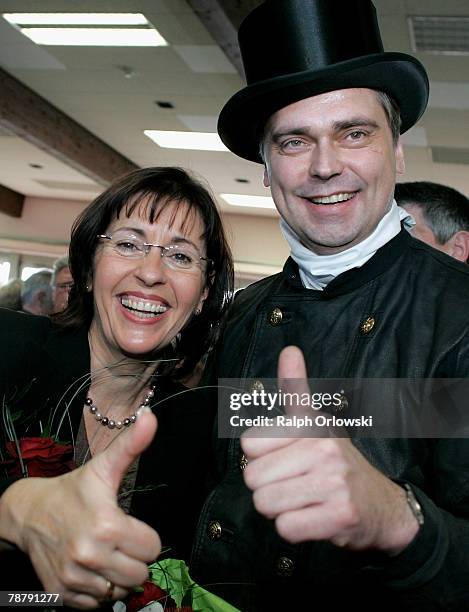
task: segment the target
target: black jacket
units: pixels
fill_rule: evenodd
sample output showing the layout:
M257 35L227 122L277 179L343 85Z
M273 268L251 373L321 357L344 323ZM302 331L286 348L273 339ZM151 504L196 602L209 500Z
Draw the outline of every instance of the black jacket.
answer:
M193 554L193 570L196 581L217 584L218 592L243 610L290 610L360 606L360 610L469 610L469 439L363 439L353 441L369 461L393 480L412 483L425 515L425 524L408 548L392 559L373 552L355 553L321 542L290 545L276 534L273 523L257 514L242 479L241 451L237 440L218 440L217 483L204 506ZM361 268L351 270L337 277L323 291L307 290L301 284L296 264L288 259L283 272L250 286L236 297L216 360L216 376L223 378L275 378L279 350L292 343L303 349L310 377L323 378L466 378L469 371L469 268L430 248L402 231ZM275 308L282 315L270 319ZM368 318L374 325L361 326Z
M188 559L195 527L205 495L206 475L211 454L211 436L213 413L205 403L199 401L197 392L181 393L175 400L167 399L171 394L186 390L182 385L159 379L155 393L153 409L158 418L158 430L153 443L141 456L135 486L159 485L154 491L133 493L131 513L158 530L163 546L169 548L168 557ZM14 411L19 409L25 412L38 410L34 420L29 419L27 432L19 424L17 435L39 435L37 423L44 420L54 407L58 406L56 424L64 411L64 402L70 402L70 421L66 418L60 432L60 440L71 441L77 434L88 387L89 353L86 329L64 330L55 326L46 318L0 309L0 400L6 399ZM4 555L1 561L0 581L5 590L13 588L15 575L23 589L28 586L23 573L13 568ZM12 567L9 577L3 568ZM74 398L81 381L84 385Z

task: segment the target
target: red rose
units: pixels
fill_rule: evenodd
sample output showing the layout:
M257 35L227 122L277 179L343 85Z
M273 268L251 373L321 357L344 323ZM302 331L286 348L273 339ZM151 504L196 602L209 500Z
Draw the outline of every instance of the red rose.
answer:
M145 606L154 601L159 601L165 610L171 609L176 609L176 602L169 596L167 592L148 580L142 584L143 591L131 593L125 600L126 612L137 612Z
M24 463L27 468L28 476L33 477L39 476L46 477L58 476L74 469L76 466L73 460L73 446L66 444L59 444L49 437L27 437L19 439L20 454ZM22 476L21 467L15 442L10 441L6 443L6 449L10 456L14 458L14 461L9 461L4 463L10 464L9 473L11 477Z

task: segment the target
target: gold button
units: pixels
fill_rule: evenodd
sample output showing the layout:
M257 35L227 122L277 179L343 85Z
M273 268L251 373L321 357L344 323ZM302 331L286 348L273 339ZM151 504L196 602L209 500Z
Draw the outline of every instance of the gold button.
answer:
M370 316L363 321L360 326L360 332L362 335L366 335L370 333L373 329L375 327L376 321L374 317Z
M222 529L221 524L217 521L210 521L208 525L208 534L211 540L216 540L220 539L222 533Z
M239 467L242 472L246 467L248 464L248 460L244 454L242 454L242 455L239 462Z
M280 324L281 323L283 318L283 314L281 310L278 308L274 308L274 310L270 313L269 320L269 321L272 326L276 326Z
M284 577L289 577L293 574L294 568L294 562L290 558L282 556L278 559L277 564L277 575Z
M265 388L263 383L259 380L255 380L252 384L251 388L251 392L256 391L263 391Z

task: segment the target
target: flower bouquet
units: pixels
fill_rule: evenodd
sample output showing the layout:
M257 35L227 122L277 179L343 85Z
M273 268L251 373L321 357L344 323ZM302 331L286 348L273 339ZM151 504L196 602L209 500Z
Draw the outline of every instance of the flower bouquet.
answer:
M75 465L72 458L73 454L73 446L68 444L58 442L51 437L24 437L17 440L7 441L5 445L5 451L6 459L0 464L7 468L7 472L10 477L30 476L31 477L47 477L58 476L74 469Z
M114 604L114 612L226 612L239 612L239 610L217 596L211 593L195 583L191 578L186 564L182 560L172 559L165 559L149 566L149 578L141 587L137 587L123 602L119 601Z
M0 465L2 475L9 478L26 477L49 477L58 476L74 469L76 465L73 460L74 446L59 440L57 435L53 435L51 423L52 419L50 413L45 423L39 416L39 410L28 411L21 409L12 411L8 402L3 397L1 413L2 427L0 439ZM15 404L21 405L24 393L15 399ZM36 429L38 435L23 435L32 429ZM17 436L17 425L24 434Z

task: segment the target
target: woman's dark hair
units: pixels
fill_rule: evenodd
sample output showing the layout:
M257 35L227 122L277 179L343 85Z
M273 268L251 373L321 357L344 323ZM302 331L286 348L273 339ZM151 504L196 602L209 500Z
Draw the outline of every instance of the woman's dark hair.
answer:
M180 378L189 374L205 353L213 347L224 315L230 303L233 291L233 266L231 254L214 200L207 188L183 169L174 167L155 167L133 171L117 180L81 213L73 225L69 250L69 263L74 282L66 310L55 317L57 324L68 327L90 326L94 314L93 297L86 287L92 277L94 259L99 243L97 236L105 233L111 222L124 213L128 218L141 204L150 223L154 223L167 205L176 206L174 216L182 205L187 213L185 224L193 222L195 213L201 216L204 226L204 238L207 257L211 260L206 269L206 282L209 292L199 316L194 316L180 333L180 339L162 350L155 359L171 359L162 372Z

